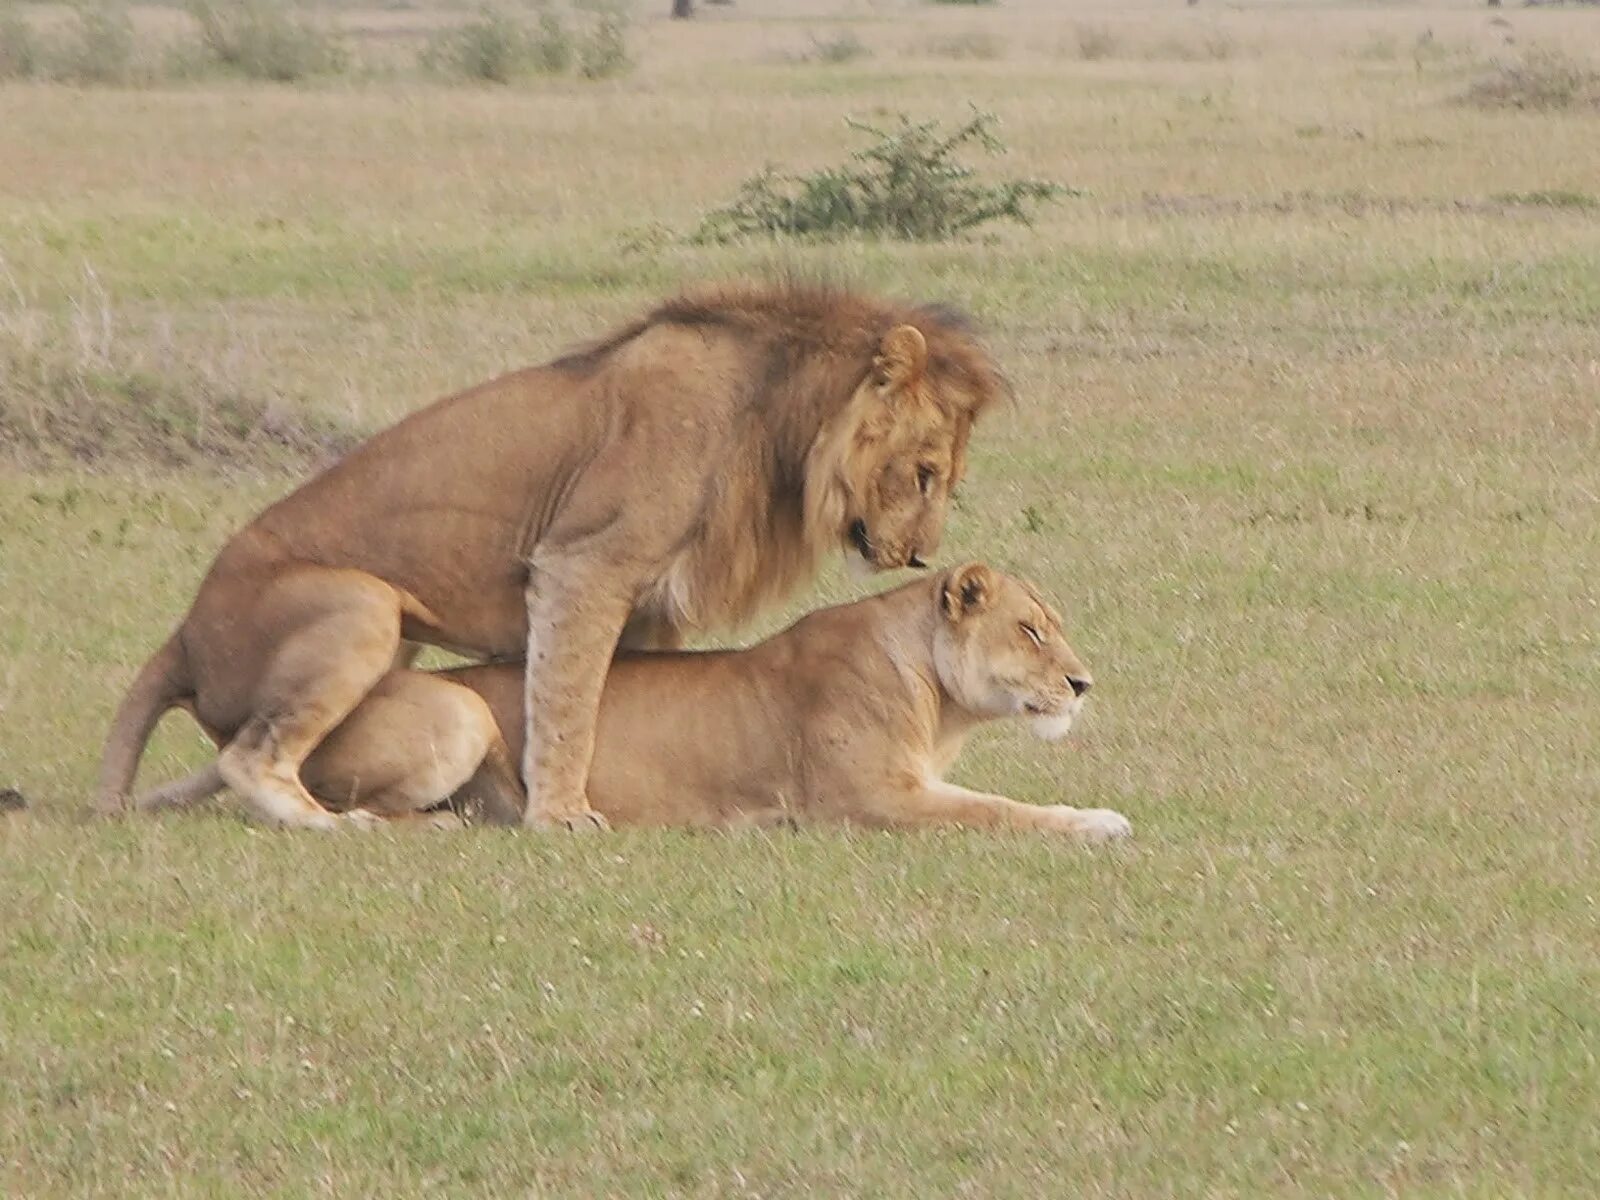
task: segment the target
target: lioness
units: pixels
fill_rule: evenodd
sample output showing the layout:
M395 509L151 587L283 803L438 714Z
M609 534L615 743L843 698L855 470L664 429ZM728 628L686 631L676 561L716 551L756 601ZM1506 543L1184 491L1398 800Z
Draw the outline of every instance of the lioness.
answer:
M164 710L182 703L224 744L218 770L265 821L326 829L338 821L303 785L301 763L394 666L402 640L437 644L479 659L525 661L518 728L527 824L601 825L584 795L602 681L617 647L676 646L685 630L730 625L783 596L812 575L823 550L838 544L877 571L919 565L937 549L952 487L962 476L971 425L1005 388L1001 376L960 316L940 307L906 308L837 292L791 286L715 292L674 300L587 350L482 385L414 413L262 513L222 548L179 629L139 673L116 715L103 756L98 802L105 811L123 807L149 733Z
M1022 716L1046 739L1066 735L1092 682L1063 635L1059 618L1032 586L978 563L864 600L814 613L765 643L741 651L620 655L602 694L588 794L612 825L724 826L829 819L891 828L939 824L1041 830L1100 840L1128 835L1130 822L1110 810L1024 804L942 782L972 727L995 718ZM521 792L509 767L522 726L520 677L514 666L485 665L437 673L394 671L307 760L304 777L326 804L398 817L420 814L455 793L456 805L518 806ZM139 800L151 808L199 799L223 786L215 767Z

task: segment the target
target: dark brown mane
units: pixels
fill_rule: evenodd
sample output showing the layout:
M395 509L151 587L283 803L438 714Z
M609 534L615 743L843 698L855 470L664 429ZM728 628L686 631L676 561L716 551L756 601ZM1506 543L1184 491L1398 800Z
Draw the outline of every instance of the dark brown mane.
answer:
M664 325L724 329L766 346L771 359L767 374L773 382L785 379L799 360L823 358L838 366L865 373L884 334L897 324L911 324L922 332L929 346L929 373L952 386L947 399L972 419L996 400L1010 394L1009 385L979 341L974 320L960 308L942 302L917 306L898 304L823 285L787 281L767 284L724 284L695 289L663 302L648 314L593 343L562 355L550 365L558 369L584 373L600 368L611 355L652 328Z
M950 424L959 454L978 415L1008 392L1007 383L974 333L972 320L952 306L897 304L815 284L787 282L763 285L728 285L696 290L663 303L643 317L586 348L557 359L553 368L587 375L604 371L615 355L654 328L698 329L714 339L736 342L749 369L741 406L728 427L716 470L708 473L700 514L675 567L658 584L652 603L677 627L726 628L788 592L815 569L819 555L839 540L844 502L836 481L842 461L861 449L840 423L892 328L910 324L922 333L927 349L924 390Z

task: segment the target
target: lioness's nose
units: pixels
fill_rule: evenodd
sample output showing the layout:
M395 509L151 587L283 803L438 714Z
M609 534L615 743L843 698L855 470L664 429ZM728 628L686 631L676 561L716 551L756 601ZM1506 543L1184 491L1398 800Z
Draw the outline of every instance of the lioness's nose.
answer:
M1093 682L1088 676L1078 676L1068 675L1067 680L1076 698L1081 697L1089 691Z

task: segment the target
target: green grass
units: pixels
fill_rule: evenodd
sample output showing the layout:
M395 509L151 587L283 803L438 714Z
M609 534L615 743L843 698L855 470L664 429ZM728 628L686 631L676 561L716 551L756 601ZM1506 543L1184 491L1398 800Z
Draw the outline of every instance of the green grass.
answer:
M1522 1191L1580 1189L1595 1159L1594 966L1560 945L1593 924L1592 870L1547 850L1492 846L1463 859L1433 832L1386 820L1335 859L1318 845L1321 817L1301 817L1299 835L1152 820L1137 850L1081 857L1021 839L631 836L599 847L533 838L372 838L360 847L253 833L229 819L164 822L99 832L26 829L9 837L2 861L18 879L2 962L9 1068L0 1098L27 1119L0 1135L22 1193L48 1179L64 1190L259 1190L664 1192L1105 1190L1151 1195L1183 1177L1242 1194L1495 1180ZM1439 873L1472 876L1461 906L1416 885Z
M718 10L713 21L637 23L638 72L619 83L475 91L395 81L298 89L211 82L173 91L1 87L0 256L0 781L33 801L0 828L0 1194L1578 1196L1600 1193L1600 490L1600 234L1579 198L1600 195L1592 116L1483 111L1456 103L1462 68L1413 61L1418 33L1489 55L1481 9L1331 8L1213 14L1240 49L1229 61L1180 61L1155 49L1209 31L1172 13L1017 1L971 13L932 5L870 29L874 59L825 69L773 60L801 17ZM1105 853L1000 836L630 834L583 840L472 834L321 839L252 830L230 802L203 815L107 824L83 819L101 739L122 686L179 617L221 540L337 445L439 395L586 338L685 282L790 267L977 311L1021 397L982 429L940 560L980 555L1041 582L1098 682L1086 722L1064 749L996 729L971 746L956 775L1018 798L1121 809L1137 840ZM807 168L841 156L841 117L879 107L958 119L968 100L1000 112L1011 153L996 169L1084 187L1026 229L956 244L691 247L679 236L769 157ZM168 779L207 753L181 713L161 727L142 778ZM979 22L1007 51L950 73L928 47ZM1119 50L1095 63L1061 51L1078 21L1111 22ZM852 590L836 569L755 632ZM1579 51L1597 36L1576 14L1539 13ZM1379 33L1399 47L1392 62L1352 56ZM847 22L818 0L812 28Z

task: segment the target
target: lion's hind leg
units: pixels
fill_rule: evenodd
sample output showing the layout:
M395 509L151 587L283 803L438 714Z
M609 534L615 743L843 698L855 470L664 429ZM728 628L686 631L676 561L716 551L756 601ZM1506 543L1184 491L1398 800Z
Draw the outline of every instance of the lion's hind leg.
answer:
M259 818L280 826L319 829L370 825L365 815L342 818L317 802L301 780L301 766L329 732L338 726L393 664L400 641L401 599L397 592L377 578L358 572L296 565L274 579L257 602L256 632L273 646L250 701L250 715L222 751L217 762L222 779L245 800Z

